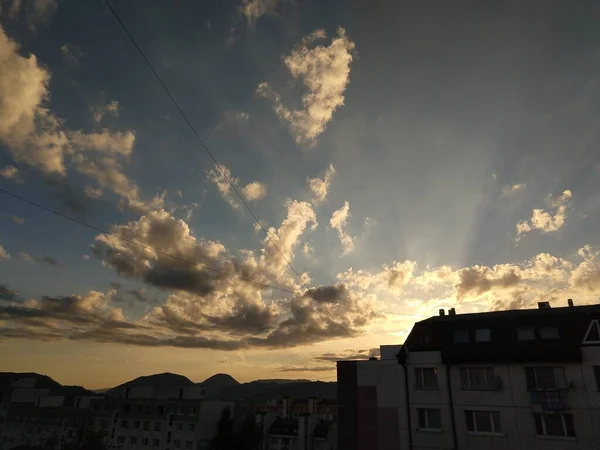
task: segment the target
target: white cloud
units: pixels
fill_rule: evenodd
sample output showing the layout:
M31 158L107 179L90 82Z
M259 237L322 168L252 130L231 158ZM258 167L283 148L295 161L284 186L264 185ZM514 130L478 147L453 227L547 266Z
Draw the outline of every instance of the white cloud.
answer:
M331 227L337 230L338 236L342 245L344 254L351 252L354 248L354 239L347 231L348 222L351 216L349 203L346 201L342 207L334 212L330 220Z
M90 108L95 122L100 122L105 116L110 115L114 117L119 117L120 111L120 104L117 100L113 100L108 103L103 105L92 105Z
M517 184L509 185L508 185L503 188L502 191L502 195L505 196L510 196L522 192L526 189L526 184L522 183Z
M245 17L249 24L253 24L254 22L265 14L273 12L280 0L242 0L242 3L240 7L240 11Z
M90 260L90 255L84 254L82 255L82 259L86 261Z
M229 168L220 163L220 169L216 166L207 173L209 180L214 183L223 198L232 208L236 209L240 207L241 203L231 185L232 184L240 191L246 201L253 201L263 198L266 194L267 188L266 184L258 181L254 181L243 187L239 187L239 179L233 176Z
M92 199L96 199L100 198L103 194L103 191L100 189L94 188L90 186L87 186L84 190L85 196Z
M320 178L316 177L308 180L308 185L310 190L313 196L313 203L317 204L322 202L326 199L333 175L335 174L335 169L333 165L334 164L330 164L325 173L324 177Z
M283 61L294 79L301 79L308 91L302 96L303 109L291 110L283 104L281 96L273 90L269 84L265 82L260 83L257 88L257 93L261 96L271 100L276 113L281 119L289 124L290 130L297 143L303 143L314 145L318 136L325 130L327 125L332 119L334 111L344 104L344 92L349 82L350 66L354 44L346 35L344 29L340 27L337 32L337 36L333 38L329 46L319 45L309 48L314 41L327 38L324 30L318 30L304 38L301 42Z
M16 166L9 165L4 167L4 168L0 170L0 176L13 181L14 182L19 184L23 183L23 181L20 175L19 170Z
M0 259L8 259L10 258L10 254L0 245Z
M240 125L247 124L250 117L250 113L234 110L224 112L221 119L218 123L215 128L216 131L222 130L222 129L231 125Z
M534 209L531 217L529 221L521 221L516 225L517 235L517 241L522 234L537 230L546 233L555 232L564 226L567 215L567 204L573 193L569 190L565 190L558 198L554 199L550 196L547 200L549 207L549 212L543 209Z
M243 195L246 201L251 201L258 200L266 196L267 186L263 183L258 181L254 181L245 186L242 190Z

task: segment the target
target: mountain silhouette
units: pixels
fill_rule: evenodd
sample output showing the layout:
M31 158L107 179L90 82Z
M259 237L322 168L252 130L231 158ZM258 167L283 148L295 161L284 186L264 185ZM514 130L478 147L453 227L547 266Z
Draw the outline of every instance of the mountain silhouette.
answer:
M231 376L232 375L220 373L212 376L208 378L201 383L198 383L205 386L218 387L222 387L237 386L241 384Z

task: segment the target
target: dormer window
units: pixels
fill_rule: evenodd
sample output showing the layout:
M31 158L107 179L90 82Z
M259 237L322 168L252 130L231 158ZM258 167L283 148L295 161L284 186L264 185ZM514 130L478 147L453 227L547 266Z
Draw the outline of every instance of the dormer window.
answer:
M476 329L475 332L475 342L487 342L491 341L491 331L488 327L484 329Z
M543 340L550 340L559 339L559 331L557 327L541 327L540 330L540 338Z

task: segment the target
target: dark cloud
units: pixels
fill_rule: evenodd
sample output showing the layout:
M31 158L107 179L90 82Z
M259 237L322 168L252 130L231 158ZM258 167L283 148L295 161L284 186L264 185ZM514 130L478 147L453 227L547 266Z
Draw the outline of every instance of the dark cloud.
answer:
M514 267L495 267L491 269L487 267L479 266L474 266L459 270L459 279L456 285L454 286L459 299L464 297L467 293L474 292L477 296L494 289L502 289L511 287L517 285L521 280L521 276L517 274Z
M140 289L132 289L127 291L127 293L136 299L137 301L141 302L145 302L148 300L145 289L138 288Z
M204 296L214 292L215 288L213 282L215 278L213 273L197 270L192 267L188 268L168 268L156 268L148 270L144 275L143 279L147 283L155 286L161 288L171 289L187 291L197 295Z
M31 264L45 264L50 266L63 268L64 266L52 257L48 256L42 256L40 257L36 256L32 256L27 253L22 251L18 254L22 259Z
M318 301L329 302L338 302L343 296L347 294L347 290L344 284L338 284L340 285L328 286L320 286L316 288L312 288L306 291L305 296L306 297L312 298Z
M273 308L263 307L256 305L240 303L233 308L232 313L225 316L205 317L218 328L224 328L232 332L243 334L258 334L263 333L273 328L276 323L278 316Z
M3 301L13 301L18 299L18 292L13 290L6 285L0 283L0 300Z
M62 201L65 206L73 212L80 213L85 213L90 205L91 199L84 194L83 190L77 189L70 185L66 180L59 178L46 177L44 180L44 185L48 187Z

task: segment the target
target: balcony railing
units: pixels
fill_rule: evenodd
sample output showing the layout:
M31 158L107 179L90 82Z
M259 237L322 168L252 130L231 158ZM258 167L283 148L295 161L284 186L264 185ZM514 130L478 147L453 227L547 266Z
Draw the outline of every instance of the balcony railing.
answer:
M530 399L532 405L540 405L544 411L550 412L561 411L567 408L566 395L566 389L540 389L538 390L530 391Z

